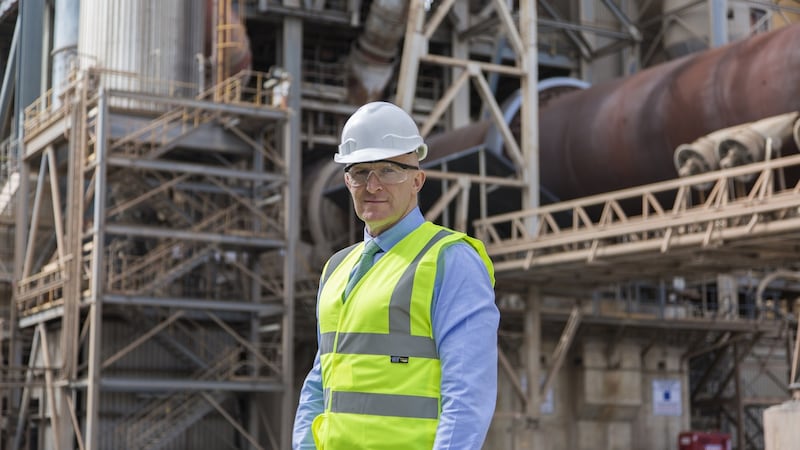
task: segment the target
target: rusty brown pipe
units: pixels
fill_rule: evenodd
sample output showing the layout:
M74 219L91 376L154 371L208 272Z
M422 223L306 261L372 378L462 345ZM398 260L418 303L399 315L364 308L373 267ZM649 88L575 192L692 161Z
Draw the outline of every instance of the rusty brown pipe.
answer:
M542 185L564 200L678 177L672 161L674 149L680 144L693 141L716 130L800 109L800 52L796 49L800 38L800 23L721 47L689 56L647 69L632 76L563 95L554 100L540 111L540 169Z

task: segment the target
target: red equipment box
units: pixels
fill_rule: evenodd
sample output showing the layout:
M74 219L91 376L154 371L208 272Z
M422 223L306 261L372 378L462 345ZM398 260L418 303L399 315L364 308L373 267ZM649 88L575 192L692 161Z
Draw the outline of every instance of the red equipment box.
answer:
M680 433L678 441L679 445L678 450L731 450L731 438L729 434L718 432L686 431Z

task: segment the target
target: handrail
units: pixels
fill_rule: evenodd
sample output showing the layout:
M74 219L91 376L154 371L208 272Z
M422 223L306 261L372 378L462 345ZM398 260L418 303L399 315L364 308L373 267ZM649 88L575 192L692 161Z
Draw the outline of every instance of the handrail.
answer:
M19 281L16 288L16 305L18 309L23 315L27 312L43 309L49 305L58 305L63 303L63 298L50 298L46 300L38 299L42 295L53 291L65 282L64 276L64 267L57 264L53 264L47 266L41 271L24 278ZM66 255L64 262L66 264L71 260L72 255Z
M498 261L497 270L526 270L533 266L582 261L590 262L603 255L631 253L649 249L663 253L676 246L698 245L706 247L716 242L723 230L737 237L753 232L762 221L798 220L798 208L800 204L800 185L775 187L783 170L800 167L800 154L764 162L652 184L480 219L474 222L477 236L485 242L489 255ZM693 204L695 186L714 185L702 201ZM745 189L737 180L750 177L756 180ZM738 194L731 186L743 187ZM635 212L630 212L631 205L637 205Z
M197 97L198 100L211 100L219 103L230 104L246 104L256 106L268 106L272 104L272 96L273 92L271 88L265 87L266 81L272 78L269 74L260 71L244 70L222 81L200 93Z

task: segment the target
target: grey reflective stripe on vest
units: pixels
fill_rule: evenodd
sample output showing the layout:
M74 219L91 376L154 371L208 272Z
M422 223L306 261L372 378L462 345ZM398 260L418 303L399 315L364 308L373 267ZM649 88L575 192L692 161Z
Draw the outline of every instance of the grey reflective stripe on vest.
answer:
M339 339L337 353L344 354L395 355L436 359L438 355L436 349L435 342L429 337L406 334L346 333L339 333ZM333 352L336 333L331 332L320 335L320 353L324 354Z
M323 391L323 409L327 411L328 407L330 397L331 389L329 388L324 388Z
M336 332L329 332L320 334L319 351L321 355L332 353L334 348L334 344L336 336Z
M439 415L438 399L429 397L382 394L337 391L332 393L330 412L402 417L428 419L437 419Z
M410 310L412 295L413 282L416 271L420 261L432 246L445 237L452 233L446 230L441 230L434 235L425 246L417 255L401 276L391 297L389 312L389 330L390 334L399 333L406 334L410 334Z

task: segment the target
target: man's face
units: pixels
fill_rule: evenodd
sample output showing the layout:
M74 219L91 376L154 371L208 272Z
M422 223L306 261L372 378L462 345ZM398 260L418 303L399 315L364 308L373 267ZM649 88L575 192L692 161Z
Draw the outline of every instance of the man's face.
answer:
M424 171L401 168L400 166L377 162L371 163L354 164L349 170L352 174L359 173L368 174L367 181L357 187L351 178L345 175L345 182L352 197L355 211L358 217L365 222L369 234L373 236L378 235L396 223L417 205L417 195L425 181ZM376 171L382 167L407 172L407 180L395 184L382 182ZM402 164L408 166L418 167L419 163L415 152L384 160Z

